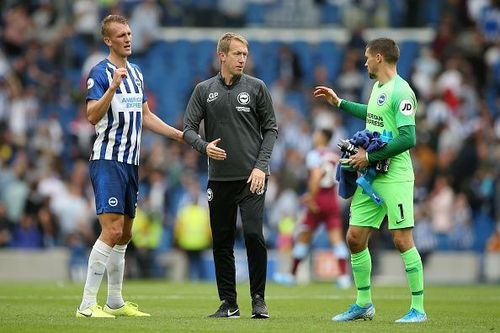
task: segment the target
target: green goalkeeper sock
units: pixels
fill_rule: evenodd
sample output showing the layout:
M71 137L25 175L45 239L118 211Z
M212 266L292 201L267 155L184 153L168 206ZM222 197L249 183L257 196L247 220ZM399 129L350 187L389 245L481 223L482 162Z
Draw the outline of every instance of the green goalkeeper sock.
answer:
M356 305L363 307L368 304L372 303L371 294L371 289L370 280L372 264L371 260L371 256L367 247L366 249L360 252L351 255L352 272L353 274L355 284L357 288L357 294Z
M401 254L403 260L405 265L406 273L408 282L412 295L411 303L411 307L424 314L423 293L424 289L423 268L421 258L417 249L414 247Z

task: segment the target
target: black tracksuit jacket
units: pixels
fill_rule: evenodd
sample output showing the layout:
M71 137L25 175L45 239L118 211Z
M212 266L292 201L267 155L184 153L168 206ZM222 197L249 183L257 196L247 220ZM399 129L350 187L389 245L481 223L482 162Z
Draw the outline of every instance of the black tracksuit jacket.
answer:
M222 161L209 159L209 180L218 181L227 181L247 179L253 168L257 168L270 175L269 162L274 144L277 138L278 130L271 97L267 88L261 80L245 74L237 77L231 86L227 86L220 74L198 84L190 98L185 114L183 136L185 141L201 153L206 155L206 148L209 142L221 137L218 146L226 151L227 159ZM198 135L200 123L204 121L205 140Z

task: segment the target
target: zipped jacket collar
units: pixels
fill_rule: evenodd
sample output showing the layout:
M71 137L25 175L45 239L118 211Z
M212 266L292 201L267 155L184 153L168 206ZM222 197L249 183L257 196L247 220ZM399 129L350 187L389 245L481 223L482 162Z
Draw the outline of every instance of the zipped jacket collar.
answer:
M232 84L231 85L227 85L225 82L224 78L221 73L220 71L218 74L218 77L222 85L230 89L231 88L237 85L243 75L243 74L235 76Z

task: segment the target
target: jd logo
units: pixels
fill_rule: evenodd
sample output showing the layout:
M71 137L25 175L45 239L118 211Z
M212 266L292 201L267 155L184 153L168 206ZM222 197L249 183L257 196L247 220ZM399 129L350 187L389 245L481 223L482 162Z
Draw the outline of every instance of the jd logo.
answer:
M413 115L414 111L413 105L411 101L407 100L402 100L399 106L399 108L400 112L405 115L408 116Z

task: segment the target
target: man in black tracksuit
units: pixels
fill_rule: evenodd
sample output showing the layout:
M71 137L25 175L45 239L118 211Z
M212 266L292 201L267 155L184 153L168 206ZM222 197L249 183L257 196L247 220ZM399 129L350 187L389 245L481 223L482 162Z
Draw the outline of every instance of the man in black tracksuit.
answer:
M268 318L269 314L264 300L266 279L267 255L262 229L263 225L264 201L267 177L270 173L269 162L278 131L270 94L262 81L243 73L248 54L248 43L244 37L231 33L226 33L218 40L217 51L221 66L220 73L196 86L188 104L184 119L184 140L199 152L209 157L209 179L207 193L209 204L217 285L220 299L222 303L220 307L211 317L239 317L240 313L237 303L235 276L235 262L233 249L235 238L237 210L239 206L242 221L248 260L252 301L252 318ZM205 141L198 135L200 123L204 121Z

